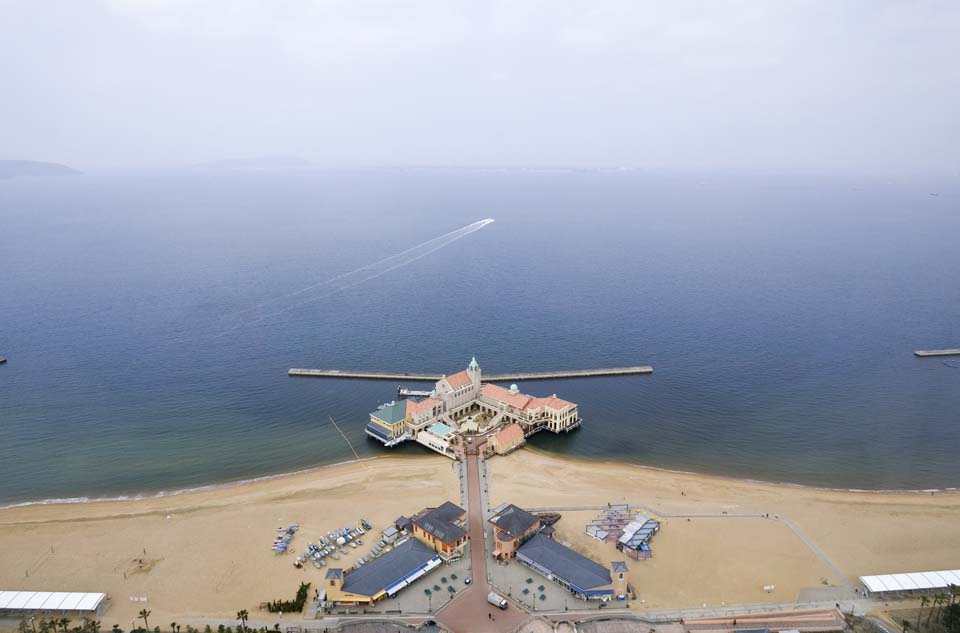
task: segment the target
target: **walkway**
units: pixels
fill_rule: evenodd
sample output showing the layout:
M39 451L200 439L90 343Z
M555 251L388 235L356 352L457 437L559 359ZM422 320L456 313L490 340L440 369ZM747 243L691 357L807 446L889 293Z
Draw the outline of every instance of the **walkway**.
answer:
M472 585L459 597L438 612L435 619L455 633L510 633L528 619L528 614L513 604L503 611L487 603L487 596L491 589L487 580L487 563L484 542L485 524L480 482L478 449L484 444L469 446L466 456L467 490L470 551L472 568Z

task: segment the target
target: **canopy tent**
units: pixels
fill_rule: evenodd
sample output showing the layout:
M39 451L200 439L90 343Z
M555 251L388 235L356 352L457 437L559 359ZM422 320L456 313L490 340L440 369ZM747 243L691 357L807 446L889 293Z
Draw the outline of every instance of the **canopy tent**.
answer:
M911 592L925 592L940 589L947 589L951 584L960 586L960 570L949 570L945 571L936 571L864 576L859 577L861 582L870 594L877 594Z
M0 591L0 613L13 613L20 614L30 612L79 612L99 614L106 598L106 593L62 592L10 591Z

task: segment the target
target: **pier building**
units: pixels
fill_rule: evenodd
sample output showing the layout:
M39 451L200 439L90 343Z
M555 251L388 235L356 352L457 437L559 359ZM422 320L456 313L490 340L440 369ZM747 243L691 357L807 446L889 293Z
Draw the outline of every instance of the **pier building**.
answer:
M491 437L483 449L489 453L504 454L521 446L529 436L541 430L557 433L568 432L580 426L581 422L576 404L553 395L546 397L537 397L521 393L516 383L507 388L483 381L481 368L474 357L465 369L449 376L441 376L427 397L420 400L408 399L391 402L370 413L370 419L365 429L366 434L389 447L408 441L415 441L441 454L457 460L463 453L467 436L482 435Z

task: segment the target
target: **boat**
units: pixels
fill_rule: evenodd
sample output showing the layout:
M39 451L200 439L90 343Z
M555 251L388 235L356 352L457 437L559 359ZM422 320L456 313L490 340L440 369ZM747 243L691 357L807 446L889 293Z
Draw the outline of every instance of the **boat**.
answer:
M6 357L0 356L0 364L3 364L7 362L7 361Z

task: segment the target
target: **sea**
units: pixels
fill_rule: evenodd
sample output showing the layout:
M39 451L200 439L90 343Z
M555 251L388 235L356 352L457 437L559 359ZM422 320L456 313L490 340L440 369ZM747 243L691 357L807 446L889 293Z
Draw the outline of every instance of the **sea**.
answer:
M552 454L799 485L871 490L918 490L960 488L960 359L914 357L914 349L960 347L960 186L955 182L752 172L693 173L651 170L411 169L208 169L97 171L73 177L0 180L0 353L10 361L0 367L0 505L152 495L259 478L377 455L421 456L428 451L414 444L387 450L363 434L369 413L412 382L289 378L289 367L454 374L475 356L485 373L653 365L653 375L525 382L520 389L535 396L555 394L578 403L584 426L567 435L539 434L529 445Z

